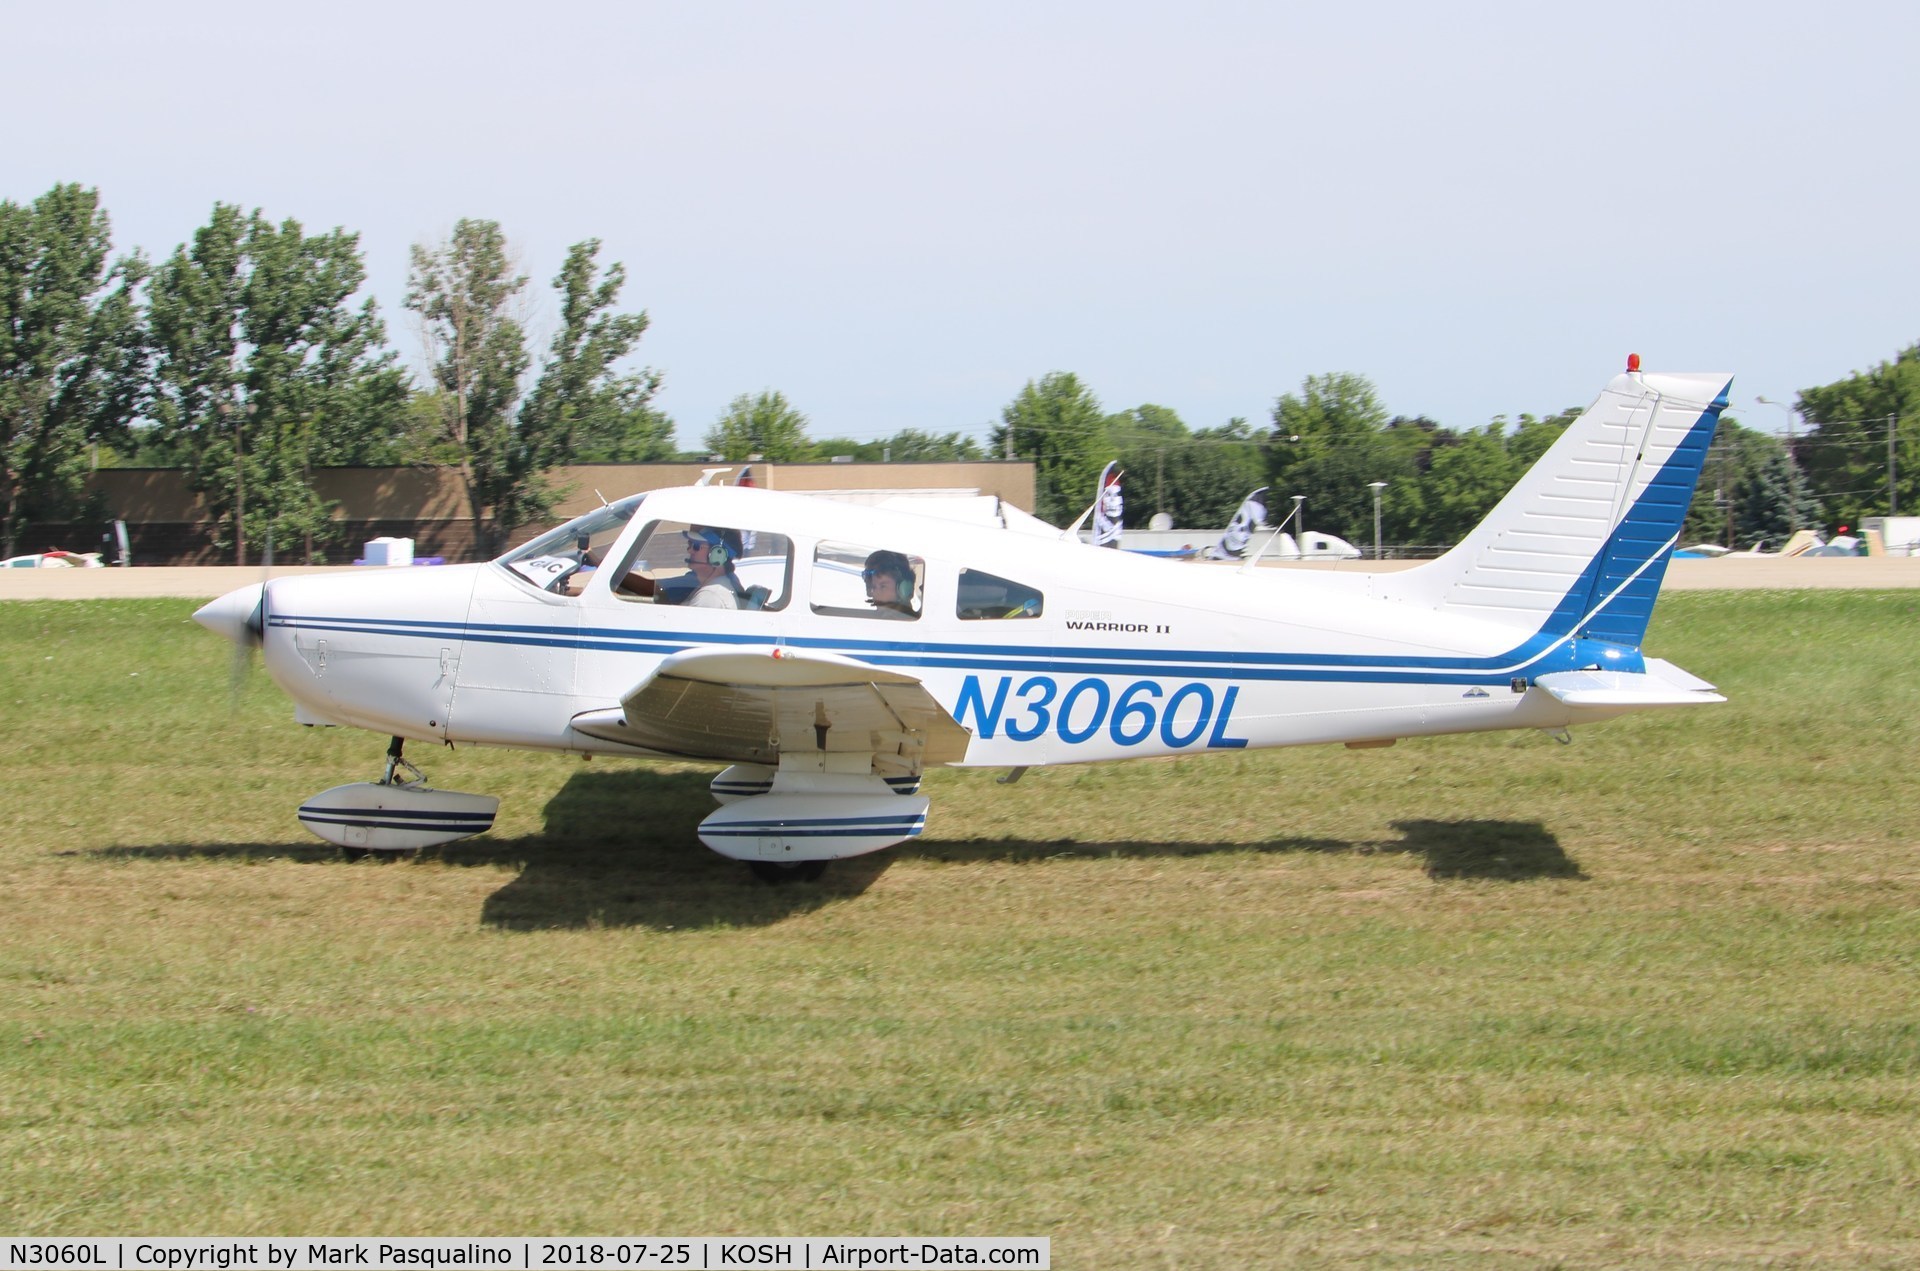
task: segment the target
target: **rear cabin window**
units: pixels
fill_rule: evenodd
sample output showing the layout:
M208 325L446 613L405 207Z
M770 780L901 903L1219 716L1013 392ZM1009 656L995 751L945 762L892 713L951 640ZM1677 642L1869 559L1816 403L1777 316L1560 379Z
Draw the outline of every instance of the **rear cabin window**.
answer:
M791 594L792 543L785 535L773 532L661 520L647 526L612 582L613 595L628 602L712 608L779 610L785 607Z
M982 571L967 569L960 572L957 601L957 616L964 620L999 620L1036 618L1042 615L1044 601L1041 592L1032 587Z
M810 583L810 605L814 613L826 616L855 617L889 620L914 620L920 616L922 589L926 572L924 559L889 548L847 543L823 542L816 549Z

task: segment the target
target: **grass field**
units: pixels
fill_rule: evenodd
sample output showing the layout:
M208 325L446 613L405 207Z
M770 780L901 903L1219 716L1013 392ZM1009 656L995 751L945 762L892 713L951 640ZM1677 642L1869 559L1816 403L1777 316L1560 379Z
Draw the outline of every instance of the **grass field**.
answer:
M189 601L10 602L0 618L0 1234L1050 1235L1056 1267L1910 1266L1920 1262L1920 887L1914 805L1920 689L1912 654L1920 592L1697 592L1664 599L1648 647L1720 685L1731 704L1590 727L1565 748L1534 732L1415 742L1380 752L1309 749L1034 772L1010 788L981 773L935 773L927 836L799 887L760 886L692 840L710 770L416 748L435 785L503 795L495 832L411 863L346 862L297 826L292 807L324 786L377 776L383 738L292 726L289 706L259 671L233 695L227 646L191 625Z

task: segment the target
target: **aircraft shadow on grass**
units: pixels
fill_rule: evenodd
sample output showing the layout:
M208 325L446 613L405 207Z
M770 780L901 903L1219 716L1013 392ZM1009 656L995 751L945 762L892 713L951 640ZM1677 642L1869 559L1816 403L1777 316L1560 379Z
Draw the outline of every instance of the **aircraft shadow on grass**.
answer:
M699 847L694 829L712 806L706 773L666 773L643 769L576 773L547 803L541 832L512 838L485 836L431 849L422 859L453 867L508 867L518 872L485 900L480 917L486 925L521 931L634 926L676 931L714 926L765 926L857 897L901 857L957 862L1033 863L1060 857L1184 857L1226 852L1404 853L1423 857L1427 874L1437 880L1506 880L1586 877L1540 823L1496 821L1396 821L1399 841L1283 837L1263 842L1099 842L920 839L893 851L838 861L816 882L773 885L751 881L740 864ZM142 859L275 859L311 863L343 863L339 849L323 844L253 844L120 846L96 850L99 856Z
M1525 881L1546 878L1582 879L1587 876L1562 848L1557 838L1540 823L1483 820L1445 821L1416 820L1391 823L1402 836L1399 840L1292 837L1256 842L1107 842L1002 840L920 840L896 850L901 855L948 861L1017 861L1067 857L1184 857L1224 852L1291 853L1412 854L1423 858L1425 873L1437 880Z

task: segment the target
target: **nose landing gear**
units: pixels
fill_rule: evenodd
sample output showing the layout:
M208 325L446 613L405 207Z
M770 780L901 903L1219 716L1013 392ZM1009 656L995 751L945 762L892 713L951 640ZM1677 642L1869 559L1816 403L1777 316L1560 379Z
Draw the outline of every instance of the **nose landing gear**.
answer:
M493 823L499 802L495 797L428 788L424 774L403 756L404 738L391 738L382 780L337 786L314 796L299 808L299 820L314 834L341 847L350 860L376 854L387 857L413 854L423 849L487 831Z

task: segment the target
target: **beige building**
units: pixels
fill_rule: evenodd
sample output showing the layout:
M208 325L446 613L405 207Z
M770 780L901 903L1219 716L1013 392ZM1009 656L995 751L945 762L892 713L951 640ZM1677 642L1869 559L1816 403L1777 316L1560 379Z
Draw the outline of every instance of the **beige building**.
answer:
M556 521L631 493L697 482L711 469L720 469L715 479L733 485L744 467L761 488L866 499L920 493L995 495L1027 512L1035 505L1035 470L1030 462L989 461L932 463L690 464L579 465L555 470L550 477L561 494ZM450 562L474 558L476 535L457 468L324 468L313 475L320 498L334 504L334 543L314 547L327 563L349 563L375 537L413 538L416 557L440 557ZM231 554L214 548L203 504L186 486L184 472L168 469L106 469L92 475L88 488L102 499L102 521L29 527L18 550L96 550L113 519L126 521L136 565L232 564ZM280 543L274 555L286 564L303 561L307 545ZM249 558L258 560L258 545L250 545Z

